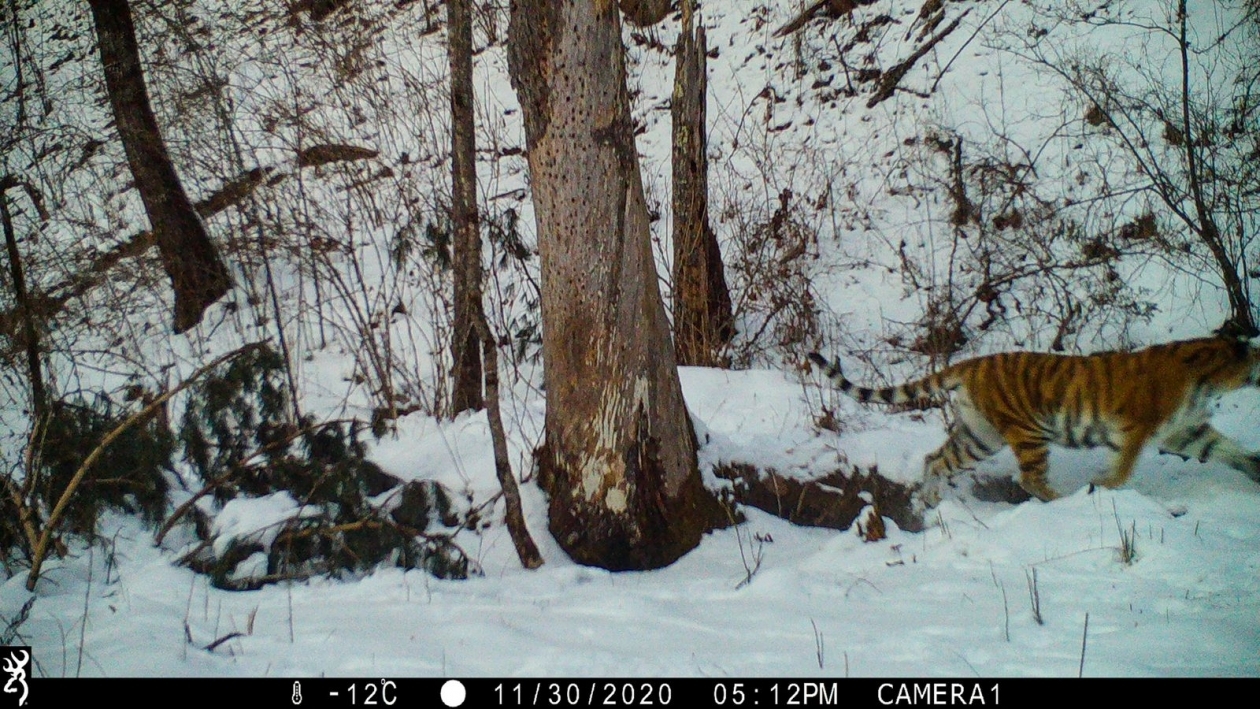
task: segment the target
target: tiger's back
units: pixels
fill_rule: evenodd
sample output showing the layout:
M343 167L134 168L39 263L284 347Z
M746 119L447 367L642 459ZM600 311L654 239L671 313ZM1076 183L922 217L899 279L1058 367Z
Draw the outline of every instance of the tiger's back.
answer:
M1133 352L1106 352L1083 356L1020 352L999 354L964 361L942 374L947 380L953 368L975 407L993 424L1003 430L1030 424L1052 436L1052 441L1070 447L1119 446L1119 442L1101 437L1103 427L1115 433L1148 428L1153 435L1162 424L1177 422L1179 413L1206 412L1206 405L1217 396L1253 383L1256 363L1246 344L1212 338L1165 344Z
M810 358L823 365L841 390L859 400L896 403L939 398L954 391L954 417L946 443L925 459L925 474L928 498L942 481L1010 446L1019 462L1021 486L1045 501L1058 496L1045 482L1050 442L1073 448L1108 447L1117 453L1111 472L1101 483L1114 487L1126 482L1144 445L1155 441L1163 452L1226 463L1260 482L1260 456L1246 451L1210 426L1208 404L1223 393L1256 383L1260 373L1260 353L1245 341L1222 338L1203 338L1160 345L1133 352L1107 352L1084 356L1020 352L1003 353L962 361L926 378L895 387L871 389L852 384L836 366L814 353Z

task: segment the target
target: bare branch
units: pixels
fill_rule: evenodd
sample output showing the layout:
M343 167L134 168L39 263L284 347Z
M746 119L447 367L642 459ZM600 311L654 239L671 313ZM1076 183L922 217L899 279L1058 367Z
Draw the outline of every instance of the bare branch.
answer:
M71 498L91 468L104 452L107 447L133 426L150 418L163 404L206 374L224 363L262 347L264 343L251 343L219 357L200 368L173 388L156 397L140 410L130 416L106 435L86 457L69 481L49 516L41 535L33 551L31 568L26 583L27 589L33 591L51 540Z

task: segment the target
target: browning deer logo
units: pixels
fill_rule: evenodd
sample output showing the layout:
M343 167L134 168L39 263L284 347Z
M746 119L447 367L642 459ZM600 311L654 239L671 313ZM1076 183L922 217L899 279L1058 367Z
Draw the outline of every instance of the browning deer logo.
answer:
M3 688L3 693L10 694L21 693L16 706L24 706L28 697L29 689L26 681L27 675L27 667L30 661L29 647L8 647L0 650L0 656L3 660L2 670L10 676Z

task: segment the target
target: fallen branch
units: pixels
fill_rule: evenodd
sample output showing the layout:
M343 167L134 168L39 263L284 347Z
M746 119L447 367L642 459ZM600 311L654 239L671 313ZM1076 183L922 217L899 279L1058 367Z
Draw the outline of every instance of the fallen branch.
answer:
M172 389L156 397L144 407L130 416L106 435L88 455L72 477L52 511L33 551L31 567L26 584L28 590L33 591L38 580L41 567L57 526L68 505L71 498L91 468L104 452L106 448L131 427L148 419L167 401L210 371L224 363L261 347L264 343L252 343L219 357L199 369Z
M256 459L265 454L279 449L291 443L299 437L310 433L325 426L346 423L355 423L356 419L335 419L299 428L295 428L283 437L257 449L249 456L238 463L234 468L211 480L189 499L176 508L163 524L156 534L154 544L160 546L165 536L174 526L198 501L214 490L228 482L241 469L245 469Z
M970 12L970 7L940 32L934 35L908 58L887 71L880 77L877 89L867 104L867 108L872 108L876 105L891 97L898 87L900 82L919 59L925 55L947 36L957 29L962 19Z
M838 19L849 15L858 7L872 4L877 0L818 0L802 11L798 15L775 31L772 36L776 38L782 38L797 31L816 16L823 15L833 19Z
M222 644L230 640L241 637L245 635L237 630L221 637L212 642L204 647L203 649L207 651L212 652Z

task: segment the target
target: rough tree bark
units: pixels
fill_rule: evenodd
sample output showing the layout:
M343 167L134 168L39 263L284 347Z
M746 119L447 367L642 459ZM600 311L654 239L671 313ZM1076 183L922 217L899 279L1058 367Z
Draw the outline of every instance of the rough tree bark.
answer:
M676 50L676 73L671 106L672 127L673 233L673 312L675 352L679 365L721 366L721 349L734 335L732 307L718 244L708 218L707 200L706 79L706 42L704 28L693 31L694 0L682 0L682 29Z
M227 292L231 285L229 272L184 191L166 149L147 95L131 13L126 0L89 0L94 20L107 91L117 127L130 167L155 235L164 268L171 279L175 298L174 332L185 332L199 323L206 308Z
M481 242L477 209L472 62L471 0L447 0L450 73L450 98L452 122L452 199L451 208L453 237L454 331L451 346L453 365L452 417L466 410L480 410L484 405L482 386L482 365L477 324L484 316L482 306Z
M509 72L522 105L541 258L543 343L547 402L545 443L537 453L540 479L550 496L550 529L562 548L577 562L617 570L666 566L691 549L724 514L701 482L696 463L694 435L683 400L650 245L648 219L631 123L618 6L610 0L513 0L508 45Z

